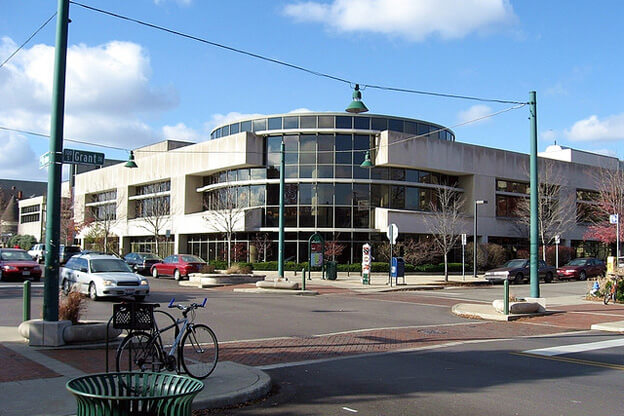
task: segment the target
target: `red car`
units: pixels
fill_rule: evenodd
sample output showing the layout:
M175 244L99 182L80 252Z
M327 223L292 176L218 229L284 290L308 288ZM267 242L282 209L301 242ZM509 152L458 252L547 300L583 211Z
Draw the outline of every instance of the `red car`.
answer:
M604 276L606 272L606 266L604 262L595 258L578 258L573 260L572 260L565 265L557 269L557 274L559 279L570 279L575 278L581 280L585 280L589 277L600 276Z
M194 255L182 254L175 255L172 255L165 258L161 262L154 264L151 268L151 273L154 278L158 278L161 276L173 276L174 280L179 280L183 277L188 278L189 273L198 273L202 271L206 264L204 260Z
M8 278L20 279L24 280L29 279L33 279L38 282L41 279L42 271L37 262L36 263L26 250L16 249L2 248L4 249L0 249L0 280L8 280Z

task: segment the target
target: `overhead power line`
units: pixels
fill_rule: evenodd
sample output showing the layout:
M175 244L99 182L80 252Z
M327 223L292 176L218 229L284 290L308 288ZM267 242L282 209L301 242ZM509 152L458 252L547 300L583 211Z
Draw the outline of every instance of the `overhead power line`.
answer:
M305 72L312 75L326 78L352 85L357 83L338 76L317 71L294 64L241 49L215 42L196 36L127 16L94 7L70 0L71 3L89 10L141 25L199 42L251 57ZM433 92L404 88L391 87L357 82L362 88L370 88L382 90L415 94L477 101L510 104L527 104L526 102L514 100L495 99L455 94Z
M20 51L26 44L44 28L56 15L58 13L54 12L32 35L28 37L25 42L24 42L7 58L1 63L0 64L0 68L1 68Z

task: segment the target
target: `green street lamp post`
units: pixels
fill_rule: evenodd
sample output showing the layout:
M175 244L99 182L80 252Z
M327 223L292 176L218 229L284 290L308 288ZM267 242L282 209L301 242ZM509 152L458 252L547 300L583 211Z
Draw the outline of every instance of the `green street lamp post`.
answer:
M43 321L58 321L59 256L60 224L61 190L62 169L61 158L63 147L63 131L67 48L69 13L69 0L58 0L57 23L52 105L51 124L51 135L49 148L51 164L48 169L46 232L45 276L44 285L43 308Z
M530 150L530 277L531 297L540 298L538 266L538 172L537 146L537 118L536 95L536 91L531 91L529 100L530 112L530 135L531 139Z
M478 258L477 254L478 250L478 240L477 236L478 231L477 229L478 205L483 205L489 202L485 200L474 200L474 219L473 242L473 278L477 277L478 262Z
M282 138L280 148L280 175L279 198L279 222L278 257L278 278L280 279L284 278L284 201L285 179L285 145L283 135Z

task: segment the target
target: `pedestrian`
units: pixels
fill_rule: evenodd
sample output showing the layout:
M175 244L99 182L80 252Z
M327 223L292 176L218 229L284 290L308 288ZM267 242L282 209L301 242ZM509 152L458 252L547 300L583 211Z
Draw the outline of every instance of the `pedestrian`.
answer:
M600 290L600 286L597 279L596 281L594 281L592 288L590 292L590 295L593 296L597 296L598 294L599 288Z

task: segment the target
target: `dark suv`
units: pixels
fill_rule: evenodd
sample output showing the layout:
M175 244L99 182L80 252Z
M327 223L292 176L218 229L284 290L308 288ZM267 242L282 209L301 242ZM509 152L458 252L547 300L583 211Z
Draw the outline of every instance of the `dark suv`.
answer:
M77 246L67 246L61 245L59 249L59 262L62 266L64 264L74 255L81 253L81 248Z
M135 252L129 253L125 256L124 255L124 260L130 265L135 272L143 274L150 272L151 266L162 261L160 257L154 254L145 252Z

